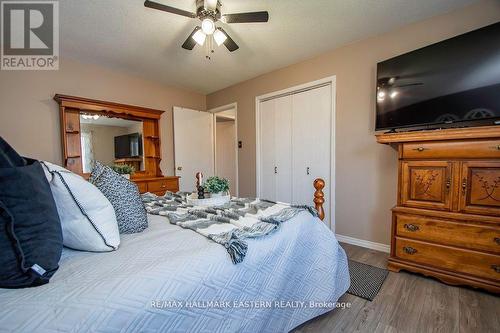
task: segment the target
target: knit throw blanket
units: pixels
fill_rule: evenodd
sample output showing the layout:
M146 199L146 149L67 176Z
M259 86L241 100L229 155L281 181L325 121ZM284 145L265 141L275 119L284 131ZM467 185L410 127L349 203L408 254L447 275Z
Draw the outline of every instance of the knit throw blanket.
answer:
M204 207L195 207L187 204L186 198L189 193L175 193L167 192L163 197L150 193L143 194L142 199L149 214L165 216L170 222L183 228L190 229L225 247L231 259L234 264L242 262L247 252L248 245L245 239L265 236L277 230L282 223L292 218L302 211L307 211L315 217L319 216L314 208L307 206L299 206L273 202L265 200L253 199L234 198L228 203L222 206Z

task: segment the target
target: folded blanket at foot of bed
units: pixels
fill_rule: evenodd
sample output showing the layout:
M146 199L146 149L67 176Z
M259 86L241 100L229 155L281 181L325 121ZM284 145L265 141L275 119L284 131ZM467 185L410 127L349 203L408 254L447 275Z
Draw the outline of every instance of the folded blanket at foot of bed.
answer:
M170 222L183 228L190 229L225 247L231 259L234 264L242 262L246 254L248 246L244 239L261 237L276 231L282 223L294 217L300 212L306 210L317 218L317 213L314 208L307 206L297 206L265 200L233 198L230 202L222 206L204 207L194 207L186 203L186 195L167 192L164 197L149 193L142 194L142 198L148 213L155 215L165 216Z

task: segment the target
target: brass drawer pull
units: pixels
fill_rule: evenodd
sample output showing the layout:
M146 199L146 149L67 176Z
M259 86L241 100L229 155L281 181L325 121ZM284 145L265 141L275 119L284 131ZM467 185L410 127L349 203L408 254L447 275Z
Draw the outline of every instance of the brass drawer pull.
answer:
M407 246L403 247L404 252L411 255L415 254L417 251L417 249ZM500 267L499 268L500 270Z
M419 230L419 226L418 225L410 224L404 224L404 228L408 230L409 231L414 232Z
M491 265L491 267L496 273L500 273L500 265Z
M462 193L464 196L467 188L467 180L465 177L462 182Z
M429 148L419 147L415 148L412 150L417 151L421 152L425 150L429 150Z
M492 146L491 148L497 150L499 150L500 152L500 144L496 146Z
M446 185L447 192L451 191L450 190L451 184L451 179L447 179L445 186Z
M500 238L499 237L495 237L494 240L498 246L499 244L500 246Z

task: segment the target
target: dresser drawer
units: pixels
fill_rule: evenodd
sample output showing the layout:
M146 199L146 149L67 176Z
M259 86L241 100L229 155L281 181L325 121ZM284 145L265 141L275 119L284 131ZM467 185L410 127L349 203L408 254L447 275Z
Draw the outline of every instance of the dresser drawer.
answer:
M438 158L491 158L500 158L500 140L477 140L475 141L462 141L432 142L410 143L404 143L402 147L402 156L406 159L418 159L423 158L427 159Z
M395 214L396 231L396 235L408 238L433 242L465 248L486 251L496 253L500 253L500 226L486 226L469 224L457 221L436 219L419 216L399 214Z
M178 191L178 183L176 179L163 179L161 180L157 180L148 182L148 191L151 192L161 192L170 191L174 192Z
M414 240L402 239L396 236L395 249L395 256L401 259L438 268L471 275L497 281L500 281L500 255L490 254L474 251L445 246L437 245Z
M140 193L144 193L148 191L147 187L147 183L145 182L140 182L136 183L138 187L138 189Z

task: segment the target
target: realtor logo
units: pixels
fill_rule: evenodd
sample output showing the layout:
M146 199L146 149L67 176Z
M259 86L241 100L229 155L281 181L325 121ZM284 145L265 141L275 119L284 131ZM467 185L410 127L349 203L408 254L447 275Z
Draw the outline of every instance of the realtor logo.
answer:
M57 1L2 1L1 4L1 70L57 70L59 66L59 10Z

